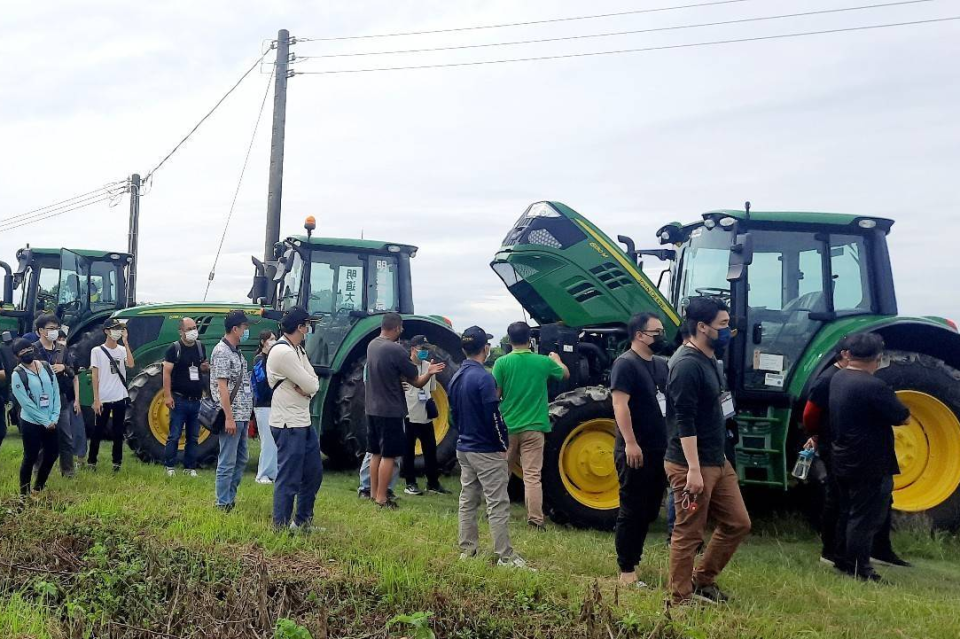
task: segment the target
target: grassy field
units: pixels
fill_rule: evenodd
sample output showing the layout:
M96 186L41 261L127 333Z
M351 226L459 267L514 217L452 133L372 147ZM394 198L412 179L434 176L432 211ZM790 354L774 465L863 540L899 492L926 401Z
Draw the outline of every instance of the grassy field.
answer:
M430 612L429 625L438 637L591 637L792 638L797 637L952 638L960 637L960 541L913 532L897 532L894 546L917 565L912 569L886 569L887 585L853 583L819 564L817 537L797 519L761 519L720 582L734 597L725 607L683 609L664 615L666 551L662 521L651 535L640 576L654 587L637 593L617 590L612 534L552 527L543 534L528 529L517 506L511 531L518 551L540 571L534 574L496 568L486 559L458 562L456 496L405 497L398 512L378 512L371 503L357 500L353 474L328 474L318 499L317 522L326 530L310 536L276 535L270 528L271 487L254 484L251 472L243 479L235 512L226 515L213 509L213 471L202 471L200 478L166 478L159 467L128 460L120 474L85 472L71 482L54 475L46 495L19 507L15 498L21 443L14 433L0 450L0 637L284 637L301 637L295 625L274 634L277 619L290 620L309 630L313 637L419 637L411 624L387 625L396 615Z

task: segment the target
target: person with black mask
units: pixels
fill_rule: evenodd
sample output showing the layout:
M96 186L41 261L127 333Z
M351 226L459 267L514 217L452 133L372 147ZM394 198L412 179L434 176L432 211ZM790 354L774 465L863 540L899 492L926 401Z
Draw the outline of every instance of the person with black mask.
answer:
M614 413L618 427L614 455L620 487L619 493L620 505L617 521L615 541L621 584L626 586L646 587L636 576L636 566L640 563L649 526L658 516L667 481L663 463L667 440L665 416L668 369L665 361L654 356L666 347L664 325L658 317L649 313L640 313L632 317L627 326L631 339L630 349L615 359L611 373L611 385Z
M13 342L12 349L21 362L13 371L11 383L13 393L20 407L19 422L24 451L20 472L20 491L23 496L30 494L33 469L42 451L42 461L37 471L34 488L37 492L43 490L52 468L59 455L57 427L60 416L60 392L55 373L46 361L38 358L33 344L21 338Z

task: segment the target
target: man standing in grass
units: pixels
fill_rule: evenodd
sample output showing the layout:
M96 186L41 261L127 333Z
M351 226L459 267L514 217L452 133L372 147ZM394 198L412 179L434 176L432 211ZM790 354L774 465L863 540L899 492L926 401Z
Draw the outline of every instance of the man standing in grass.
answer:
M524 322L515 322L509 326L507 331L512 351L495 362L493 370L501 398L501 411L509 432L509 449L508 458L511 467L519 462L522 469L528 525L543 531L545 523L541 477L546 432L550 432L551 426L548 410L548 381L560 381L569 377L569 372L557 353L551 352L549 357L533 353L531 349L531 328Z
M484 366L490 352L489 341L492 337L479 327L474 326L465 330L461 338L462 350L467 358L451 380L450 395L452 416L458 427L457 456L461 469L461 492L459 502L459 544L462 560L477 556L479 544L477 513L482 496L486 501L488 518L499 566L527 568L526 562L515 553L510 540L508 528L510 503L507 489L509 474L507 459L508 433L499 411L499 400L494 379Z
M186 474L196 477L196 452L200 431L199 413L203 390L202 374L210 372L203 345L199 341L199 331L195 320L184 316L178 323L180 339L168 346L162 366L162 379L165 404L170 411L170 428L165 449L165 466L167 476L174 476L181 434L186 429L186 438L183 467Z
M210 359L210 391L212 400L223 410L224 428L219 434L219 451L216 474L216 504L218 509L229 512L234 509L237 492L248 457L247 438L247 429L252 409L252 395L246 361L239 349L239 345L248 339L250 320L242 310L231 310L224 319L225 335L212 351Z

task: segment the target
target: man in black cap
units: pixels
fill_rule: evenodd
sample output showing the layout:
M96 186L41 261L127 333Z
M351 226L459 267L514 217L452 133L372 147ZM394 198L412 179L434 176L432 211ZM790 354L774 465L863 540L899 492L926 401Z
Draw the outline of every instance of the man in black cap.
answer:
M134 366L133 349L127 347L126 339L127 331L125 323L115 319L108 319L103 328L106 335L104 344L92 349L90 358L92 374L93 410L97 417L91 440L88 462L91 470L96 470L101 439L109 437L112 441L112 456L114 473L120 471L122 460L126 410L129 399L127 388L127 371Z
M301 307L295 307L286 312L279 325L284 336L271 347L266 360L267 381L273 392L270 415L270 429L277 446L278 471L274 486L273 522L278 531L288 527L308 531L312 525L315 499L322 482L322 461L317 431L311 426L310 401L319 389L319 381L304 347L304 342L317 320ZM291 523L295 499L297 507L295 520Z
M387 498L388 485L393 474L395 459L402 456L405 448L404 419L408 414L403 381L417 388L425 386L432 376L444 370L445 364L430 364L423 376L410 359L408 350L396 343L403 331L402 318L398 313L385 313L382 319L380 336L369 343L367 351L365 403L368 424L367 433L367 444L371 457L371 496L381 508L397 508L397 503Z
M432 376L425 386L419 389L405 382L403 386L405 391L408 415L405 421L406 447L403 458L402 469L406 485L405 493L411 495L423 495L417 483L417 471L415 466L416 444L419 439L421 444L425 473L427 480L427 491L439 494L446 494L450 492L439 483L439 472L436 455L437 445L432 418L429 413L428 405L433 401L431 395L437 387L437 380ZM410 359L423 375L429 367L430 350L431 346L425 335L416 335L409 341Z
M239 349L239 345L248 339L250 320L242 310L231 310L224 319L225 336L214 348L210 357L210 387L211 399L222 409L224 416L224 429L219 435L219 452L216 475L216 508L229 512L234 508L237 491L248 458L247 445L247 429L252 409L252 395L246 361Z

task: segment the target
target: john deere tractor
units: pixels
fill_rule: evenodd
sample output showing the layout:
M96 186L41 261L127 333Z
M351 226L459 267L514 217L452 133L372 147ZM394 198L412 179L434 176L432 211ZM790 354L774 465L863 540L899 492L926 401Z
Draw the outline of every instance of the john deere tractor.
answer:
M441 415L435 422L440 463L452 464L455 459L456 429L451 425L445 388L460 361L459 338L444 318L414 314L410 261L416 254L416 247L379 241L293 236L276 244L274 259L265 264L256 260L257 270L251 297L256 304L148 304L120 311L114 316L127 322L130 344L133 348L138 368L129 375L131 400L128 428L129 443L143 461L161 461L169 427L169 413L162 400L162 361L166 348L178 338L178 321L183 317L192 317L197 323L208 354L223 336L223 318L231 308L242 308L258 321L251 326L251 339L240 347L244 355L251 361L257 346L256 337L262 328L277 331L279 317L289 308L299 304L321 318L306 342L306 350L322 382L312 404L313 426L320 429L322 449L332 467L354 467L366 446L363 369L367 345L378 333L382 314L393 311L404 315L404 338L424 333L435 346L432 356L449 364L434 395ZM201 434L200 459L208 463L215 458L218 443L205 432Z
M787 469L803 442L799 421L812 382L830 364L839 339L855 333L876 333L884 337L891 365L877 374L893 386L913 415L909 424L894 429L901 472L895 479L894 509L921 517L938 528L957 529L960 525L960 336L953 322L939 318L899 316L887 244L892 220L860 215L716 210L689 224L671 223L657 231L661 248L637 251L630 237L618 236L624 250L582 215L558 202L537 202L528 208L507 235L491 266L539 326L539 350L559 352L572 372L569 382L553 388L552 421L544 466L544 495L553 519L584 526L610 528L618 507L618 485L613 458L615 426L608 384L611 363L627 346L626 322L634 312L658 312L676 345L683 308L695 296L718 296L729 302L738 332L723 359L738 408L737 469L742 486L785 492L792 482ZM644 255L671 262L656 285L642 272Z

